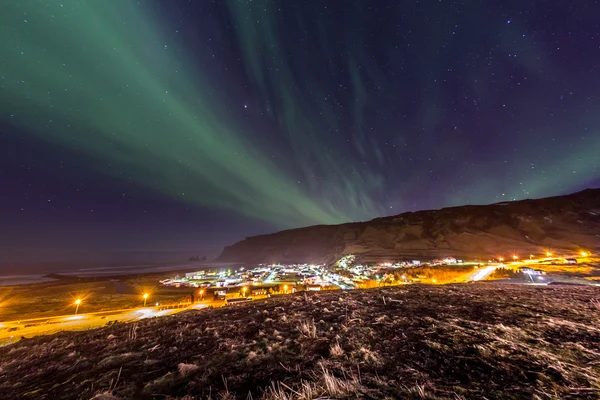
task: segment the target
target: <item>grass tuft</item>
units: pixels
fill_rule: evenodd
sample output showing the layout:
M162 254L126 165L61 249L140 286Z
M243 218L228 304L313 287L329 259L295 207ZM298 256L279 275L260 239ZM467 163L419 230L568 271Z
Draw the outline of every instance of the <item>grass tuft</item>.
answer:
M336 342L335 344L330 347L330 356L334 358L339 358L344 356L345 354L344 350L343 349L340 345L339 342Z
M316 326L314 320L314 319L310 320L304 321L299 325L298 329L302 335L311 338L317 338Z

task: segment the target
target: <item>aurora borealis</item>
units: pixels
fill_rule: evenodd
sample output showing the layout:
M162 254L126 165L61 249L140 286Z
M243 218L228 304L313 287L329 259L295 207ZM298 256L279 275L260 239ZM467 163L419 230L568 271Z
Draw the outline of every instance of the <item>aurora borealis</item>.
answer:
M562 194L600 184L600 95L600 5L593 2L521 1L462 2L444 1L399 2L395 1L155 1L15 0L0 4L0 144L3 194L0 217L16 228L4 240L5 248L81 248L85 240L95 241L98 251L113 248L203 249L203 240L217 247L250 234L300 226L362 220L411 210ZM101 219L101 229L89 228Z

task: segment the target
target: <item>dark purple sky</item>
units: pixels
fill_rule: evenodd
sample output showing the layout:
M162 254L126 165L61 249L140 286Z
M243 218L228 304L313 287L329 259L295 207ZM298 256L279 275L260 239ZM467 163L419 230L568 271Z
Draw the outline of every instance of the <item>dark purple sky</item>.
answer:
M15 264L70 261L90 263L183 260L192 255L216 256L223 246L251 235L311 224L364 220L411 210L562 194L600 185L600 21L599 2L531 1L318 1L158 2L145 0L81 4L68 1L37 8L21 4L10 5L2 28L0 71L0 264L5 272L16 272Z

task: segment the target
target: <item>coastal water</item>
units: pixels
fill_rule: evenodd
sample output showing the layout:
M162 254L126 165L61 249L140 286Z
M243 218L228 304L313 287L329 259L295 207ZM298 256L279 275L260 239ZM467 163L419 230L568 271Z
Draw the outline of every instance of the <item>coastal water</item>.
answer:
M82 277L101 277L152 273L169 272L171 271L176 272L193 271L205 269L218 269L231 267L235 264L228 263L206 262L193 262L189 263L158 264L133 265L85 268L79 268L60 271L53 271L53 274ZM0 286L6 286L46 282L55 280L45 274L36 273L30 274L22 274L0 275Z
M16 285L27 284L52 281L53 279L49 278L42 274L28 274L24 275L0 275L0 286L9 286Z

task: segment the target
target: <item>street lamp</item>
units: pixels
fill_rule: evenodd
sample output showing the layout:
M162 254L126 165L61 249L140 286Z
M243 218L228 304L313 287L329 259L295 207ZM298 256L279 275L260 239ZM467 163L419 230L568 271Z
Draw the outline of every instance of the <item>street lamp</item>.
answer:
M581 254L582 257L587 257L588 255L588 253L584 251L582 251Z
M504 258L503 257L499 257L499 261L502 262L504 261Z
M513 255L513 259L516 260L519 258L517 255Z
M146 303L149 296L149 294L148 293L144 293L143 295L144 303L144 307L146 307Z
M547 250L546 255L547 257L551 257L552 255L552 253L548 251Z
M76 306L75 314L79 313L78 312L78 310L82 300L78 298L79 299L76 299L74 303Z
M246 295L247 287L245 286L243 287L242 288L242 296L245 297Z
M200 299L203 300L203 298L204 290L202 289L199 291Z
M288 289L288 286L286 285L283 286L284 293L286 293Z

